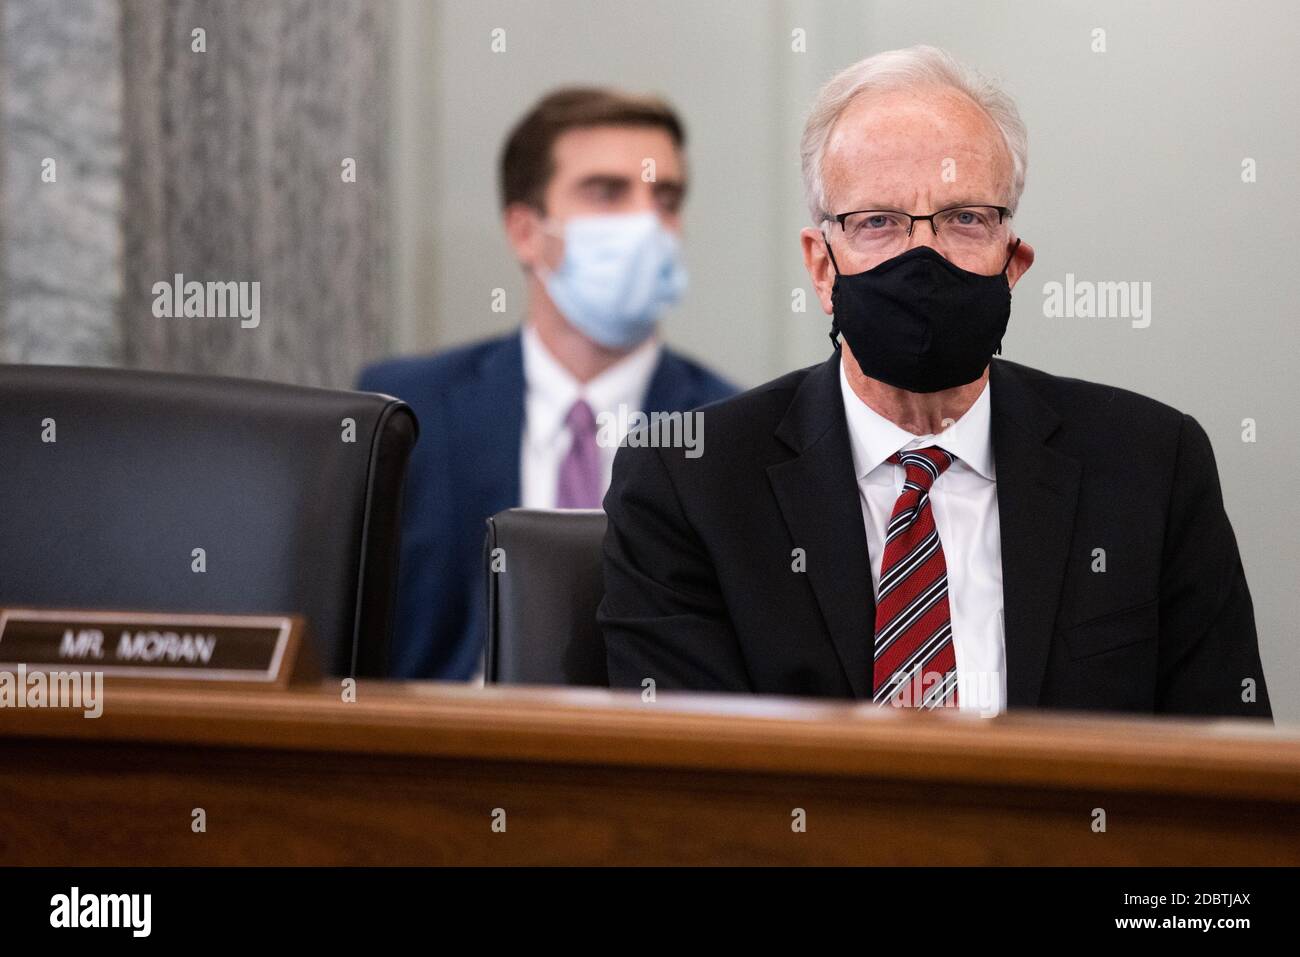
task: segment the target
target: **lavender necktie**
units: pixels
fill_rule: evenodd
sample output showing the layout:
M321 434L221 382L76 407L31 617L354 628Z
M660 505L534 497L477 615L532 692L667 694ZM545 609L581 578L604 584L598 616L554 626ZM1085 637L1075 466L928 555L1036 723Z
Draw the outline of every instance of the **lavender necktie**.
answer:
M564 421L572 436L571 446L560 464L556 504L556 508L600 508L602 503L601 465L596 436L596 420L591 408L584 400L579 399L572 406Z

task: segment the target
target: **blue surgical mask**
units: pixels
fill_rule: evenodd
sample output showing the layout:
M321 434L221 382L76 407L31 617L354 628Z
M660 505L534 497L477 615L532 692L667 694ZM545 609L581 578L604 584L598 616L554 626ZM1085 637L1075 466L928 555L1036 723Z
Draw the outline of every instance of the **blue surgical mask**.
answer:
M630 349L650 336L662 311L679 301L687 285L687 275L681 260L681 246L676 235L662 225L656 212L586 216L569 219L563 226L564 252L562 261L555 271L540 266L538 272L554 305L569 322L594 341L610 349Z

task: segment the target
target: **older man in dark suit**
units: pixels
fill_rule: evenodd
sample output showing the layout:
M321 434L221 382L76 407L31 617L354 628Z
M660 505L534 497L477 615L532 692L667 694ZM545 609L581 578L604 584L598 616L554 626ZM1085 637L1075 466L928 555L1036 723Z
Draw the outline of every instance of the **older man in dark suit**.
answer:
M1131 391L1054 375L996 357L1009 316L1011 291L1035 257L1011 226L1026 168L1026 130L1011 99L941 51L922 46L870 57L830 80L810 112L801 146L812 227L802 231L804 259L838 347L826 361L704 410L708 441L702 455L631 443L619 452L607 499L606 592L600 611L612 684L869 699L882 706L955 707L987 714L1027 707L1271 717L1246 578L1222 500L1210 439L1193 417Z

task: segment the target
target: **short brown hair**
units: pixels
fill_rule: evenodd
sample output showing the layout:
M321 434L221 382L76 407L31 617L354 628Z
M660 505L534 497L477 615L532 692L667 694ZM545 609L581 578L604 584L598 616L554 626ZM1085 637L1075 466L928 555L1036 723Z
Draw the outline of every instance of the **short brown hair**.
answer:
M553 143L561 134L571 129L601 126L649 126L662 128L669 133L679 150L685 145L685 131L679 117L668 103L656 97L627 94L602 88L574 87L557 90L545 96L516 124L506 141L500 160L500 188L502 208L521 201L541 210L546 187L554 173Z

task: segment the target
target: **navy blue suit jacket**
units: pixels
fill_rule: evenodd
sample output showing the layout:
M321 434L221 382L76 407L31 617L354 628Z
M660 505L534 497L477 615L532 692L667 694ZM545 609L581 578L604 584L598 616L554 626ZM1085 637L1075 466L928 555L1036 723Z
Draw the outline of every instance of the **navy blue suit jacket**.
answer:
M358 389L389 394L408 402L419 419L420 437L411 457L405 492L396 617L388 669L394 677L469 680L477 668L485 635L485 589L482 551L488 516L520 504L520 455L525 412L522 340L517 332L430 356L395 358L367 367L360 376ZM684 411L735 394L736 388L696 363L665 348L650 381L643 412Z

